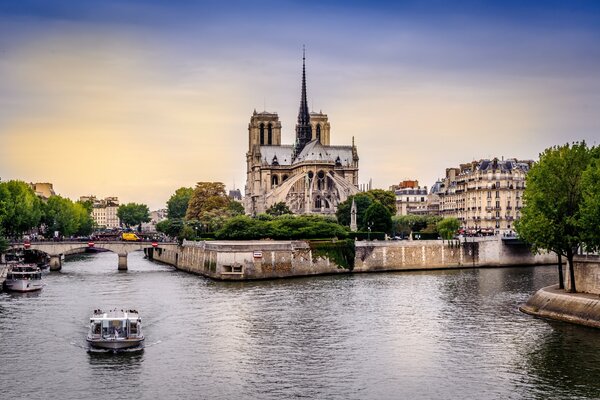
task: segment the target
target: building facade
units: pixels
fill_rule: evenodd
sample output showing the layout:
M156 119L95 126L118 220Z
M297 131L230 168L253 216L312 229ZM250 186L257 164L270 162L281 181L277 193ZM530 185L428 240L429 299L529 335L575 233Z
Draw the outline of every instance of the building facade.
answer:
M303 57L301 100L296 128L296 140L294 145L282 145L281 140L281 124L277 113L261 112L254 111L248 127L247 178L245 189L244 205L246 213L252 215L265 212L271 206L279 202L285 202L294 213L303 214L334 214L338 204L358 192L358 155L354 142L349 146L331 146L330 141L330 125L327 114L309 112L307 101L305 58Z
M97 227L103 229L112 229L120 227L120 220L117 215L117 213L119 206L119 202L118 197L108 197L104 199L97 199L96 196L91 195L89 196L81 196L79 201L90 201L93 207L92 212L92 217Z
M414 180L405 180L396 185L391 186L390 190L394 192L396 197L396 205L397 211L396 215L400 216L412 214L413 215L428 215L428 194L426 185L423 187L419 186L418 181Z
M459 168L446 168L446 177L436 185L437 195L439 199L439 215L446 217L454 217L460 221L463 229L472 234L479 233L514 233L514 223L520 216L520 211L523 206L523 194L525 187L525 176L533 164L532 160L501 159L495 158L491 160L482 160L460 165Z
M38 197L43 198L41 199L47 200L52 196L56 195L56 194L53 188L53 184L51 183L29 183L29 185Z

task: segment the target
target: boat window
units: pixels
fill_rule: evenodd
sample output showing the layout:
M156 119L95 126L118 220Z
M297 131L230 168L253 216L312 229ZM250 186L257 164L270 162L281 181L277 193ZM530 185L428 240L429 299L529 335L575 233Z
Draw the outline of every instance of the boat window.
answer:
M99 323L94 323L93 328L93 334L99 335L101 332L101 324Z
M137 322L131 322L130 327L130 331L131 335L137 335L138 331L138 326Z

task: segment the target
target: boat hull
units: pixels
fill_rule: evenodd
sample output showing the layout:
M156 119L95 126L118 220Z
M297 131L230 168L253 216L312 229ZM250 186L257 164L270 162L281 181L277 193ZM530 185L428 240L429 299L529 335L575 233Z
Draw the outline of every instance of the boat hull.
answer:
M117 350L121 350L139 347L143 347L144 342L145 338L123 339L93 339L88 337L87 340L90 346L98 349Z
M19 292L27 292L41 290L45 284L39 280L23 280L17 279L19 280L7 280L3 283L6 290L14 291Z

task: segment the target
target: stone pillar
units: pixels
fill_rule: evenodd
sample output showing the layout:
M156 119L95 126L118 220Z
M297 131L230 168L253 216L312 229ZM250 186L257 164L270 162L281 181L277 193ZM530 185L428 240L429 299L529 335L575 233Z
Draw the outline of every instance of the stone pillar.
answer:
M50 255L50 261L49 263L51 272L52 271L60 271L62 267L62 262L61 257L62 255L58 254L60 255Z
M119 253L118 256L118 270L122 271L126 271L127 269L127 253Z

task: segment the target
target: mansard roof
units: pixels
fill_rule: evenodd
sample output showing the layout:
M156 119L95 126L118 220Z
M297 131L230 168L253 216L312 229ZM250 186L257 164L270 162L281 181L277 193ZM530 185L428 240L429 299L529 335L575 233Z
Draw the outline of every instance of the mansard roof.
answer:
M269 165L273 165L273 160L276 158L278 165L292 165L294 146L290 145L280 145L278 146L260 146L261 159L262 163L265 163Z

